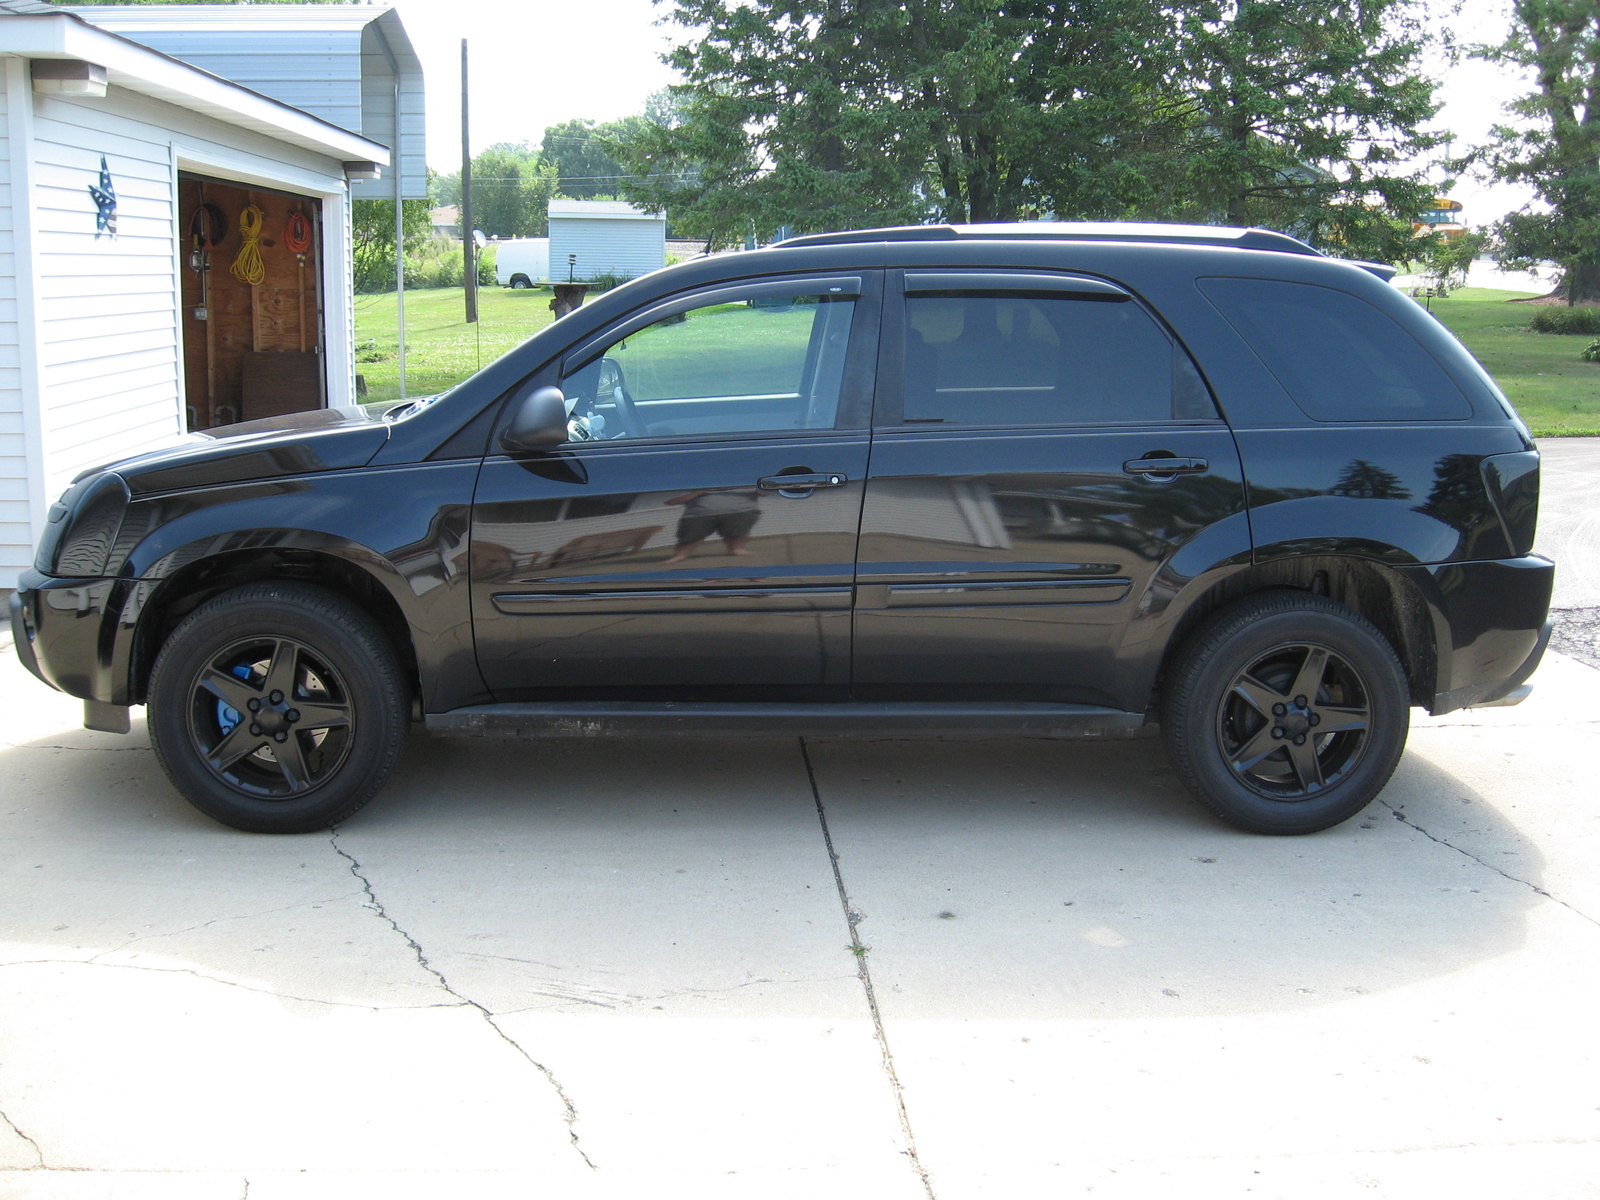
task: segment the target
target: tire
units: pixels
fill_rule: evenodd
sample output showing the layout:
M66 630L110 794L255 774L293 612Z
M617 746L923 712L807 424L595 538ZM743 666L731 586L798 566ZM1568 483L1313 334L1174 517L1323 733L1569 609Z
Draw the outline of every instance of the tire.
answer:
M1202 804L1232 826L1259 834L1290 835L1318 832L1349 819L1368 805L1388 781L1404 749L1409 723L1409 698L1404 673L1392 647L1376 627L1354 611L1326 598L1296 591L1274 590L1229 606L1205 621L1184 644L1171 671L1161 707L1162 731L1168 754L1182 781Z
M218 595L196 609L169 635L154 664L149 691L148 725L157 758L178 791L203 813L235 829L267 833L302 833L328 828L352 816L383 786L398 760L407 733L410 689L390 643L372 619L337 594L310 584L264 581Z
M509 284L512 289L519 290L524 290L529 289L533 286L528 277L519 274L512 277Z

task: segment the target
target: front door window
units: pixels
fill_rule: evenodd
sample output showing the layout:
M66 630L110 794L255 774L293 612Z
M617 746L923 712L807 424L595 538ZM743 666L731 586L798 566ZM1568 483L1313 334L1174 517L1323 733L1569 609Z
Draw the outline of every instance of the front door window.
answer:
M854 303L852 298L794 294L758 297L696 308L667 317L628 335L565 377L561 385L571 406L575 441L651 437L711 437L834 428Z

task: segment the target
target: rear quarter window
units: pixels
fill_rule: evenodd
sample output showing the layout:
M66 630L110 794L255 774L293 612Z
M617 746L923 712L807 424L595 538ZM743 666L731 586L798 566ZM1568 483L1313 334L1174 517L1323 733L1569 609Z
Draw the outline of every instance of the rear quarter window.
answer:
M1422 345L1381 309L1347 292L1314 284L1248 278L1212 277L1196 280L1203 294L1233 326L1307 416L1321 422L1455 420L1470 418L1473 410L1465 395Z

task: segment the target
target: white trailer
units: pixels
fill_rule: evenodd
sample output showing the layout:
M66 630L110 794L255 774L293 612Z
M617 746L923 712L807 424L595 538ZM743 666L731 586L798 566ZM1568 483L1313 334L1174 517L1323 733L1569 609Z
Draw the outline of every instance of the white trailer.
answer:
M497 242L495 259L497 284L515 289L531 288L549 281L550 251L550 238L532 238L510 239Z

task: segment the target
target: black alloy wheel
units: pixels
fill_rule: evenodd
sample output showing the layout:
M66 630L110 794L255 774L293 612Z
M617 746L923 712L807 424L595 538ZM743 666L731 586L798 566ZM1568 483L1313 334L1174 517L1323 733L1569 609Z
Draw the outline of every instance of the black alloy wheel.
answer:
M1295 641L1272 649L1237 675L1217 712L1216 735L1220 749L1239 779L1258 794L1274 800L1303 801L1336 784L1359 761L1366 746L1370 711L1360 673L1353 665L1326 646Z
M337 672L304 643L291 638L247 638L227 648L199 673L193 684L188 730L195 751L221 779L243 792L267 798L288 798L309 792L334 774L346 759L355 731L348 689Z
M1235 827L1265 834L1309 834L1338 824L1365 808L1389 780L1404 748L1409 722L1409 695L1404 673L1392 647L1377 628L1358 613L1330 599L1290 589L1272 589L1218 611L1199 626L1179 650L1162 692L1161 724L1168 755L1183 782L1201 803Z
M352 816L387 780L403 746L409 718L410 688L387 638L370 617L341 596L311 584L268 582L244 586L211 598L182 621L164 643L151 674L148 727L159 761L178 790L201 811L227 825L253 832L305 832L326 828Z

